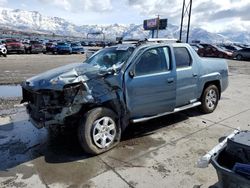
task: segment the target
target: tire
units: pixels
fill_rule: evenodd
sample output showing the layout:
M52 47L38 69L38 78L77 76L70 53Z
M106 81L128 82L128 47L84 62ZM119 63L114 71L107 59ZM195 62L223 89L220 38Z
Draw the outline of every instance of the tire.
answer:
M241 54L238 54L236 57L237 60L242 60L243 58Z
M203 92L201 99L201 103L202 103L200 107L201 111L204 113L211 113L216 109L219 99L219 92L218 88L214 85L209 85Z
M119 125L118 124L118 120L116 114L111 110L106 108L98 107L100 108L95 108L87 112L81 120L78 129L78 138L81 146L86 153L97 155L107 151L111 149L119 143L121 136L121 129ZM96 137L93 136L95 135Z

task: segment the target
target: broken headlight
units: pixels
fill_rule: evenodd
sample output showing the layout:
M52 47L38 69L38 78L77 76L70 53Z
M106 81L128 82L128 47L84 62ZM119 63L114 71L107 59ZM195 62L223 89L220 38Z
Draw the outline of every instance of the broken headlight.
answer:
M71 104L74 100L77 94L78 96L79 92L80 92L84 90L84 86L83 85L78 83L79 84L75 84L67 85L65 86L63 92L64 99L66 104Z

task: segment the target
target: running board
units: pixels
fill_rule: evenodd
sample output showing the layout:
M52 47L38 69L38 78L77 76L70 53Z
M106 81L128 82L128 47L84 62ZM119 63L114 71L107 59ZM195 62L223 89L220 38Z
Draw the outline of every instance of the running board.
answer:
M170 112L168 112L160 114L153 116L136 119L133 119L132 121L133 123L137 123L146 121L156 118L167 115L181 111L191 108L201 105L201 102L194 102L196 103L189 104L185 106L179 107L174 109L174 111Z

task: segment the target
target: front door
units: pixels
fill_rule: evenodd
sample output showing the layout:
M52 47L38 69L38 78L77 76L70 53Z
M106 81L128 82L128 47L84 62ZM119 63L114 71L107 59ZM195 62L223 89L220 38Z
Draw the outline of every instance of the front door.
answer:
M137 118L155 115L166 112L173 111L175 107L176 87L176 72L171 69L171 63L169 55L169 47L159 47L157 48L152 48L147 50L140 56L136 62L129 67L125 74L126 101L130 114L130 118Z

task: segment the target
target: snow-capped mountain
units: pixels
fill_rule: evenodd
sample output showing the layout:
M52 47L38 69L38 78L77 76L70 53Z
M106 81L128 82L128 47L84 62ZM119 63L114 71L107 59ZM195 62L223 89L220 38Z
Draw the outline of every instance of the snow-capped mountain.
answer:
M56 17L43 16L39 12L33 11L27 11L18 9L0 8L0 28L2 27L15 30L19 30L27 32L35 32L62 35L73 36L86 37L88 33L101 31L105 34L105 38L110 39L114 39L117 37L131 38L142 39L151 37L151 33L148 31L144 31L143 26L134 24L124 25L120 24L104 25L85 25L79 26L69 22L64 19ZM192 28L190 32L190 41L195 40L200 40L200 41L213 43L218 42L239 42L250 43L249 33L239 33L227 32L219 34L215 33L212 33L200 28ZM179 38L179 27L175 25L169 24L166 30L159 31L159 37Z

